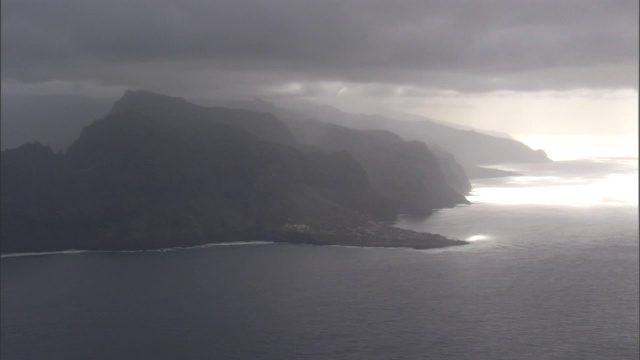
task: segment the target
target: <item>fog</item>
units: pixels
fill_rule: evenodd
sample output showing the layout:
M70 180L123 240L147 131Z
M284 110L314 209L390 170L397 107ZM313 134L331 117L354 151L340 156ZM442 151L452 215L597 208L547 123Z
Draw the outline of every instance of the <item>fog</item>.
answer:
M508 133L520 140L537 142L535 147L553 146L554 138L572 136L593 143L626 143L631 150L638 134L638 2L630 0L589 2L581 1L393 1L300 2L291 0L257 1L108 1L62 1L10 0L2 1L2 94L6 95L35 96L79 95L110 102L129 89L145 89L199 101L261 98L285 107L306 104L327 104L349 112L392 115L402 113L475 128Z

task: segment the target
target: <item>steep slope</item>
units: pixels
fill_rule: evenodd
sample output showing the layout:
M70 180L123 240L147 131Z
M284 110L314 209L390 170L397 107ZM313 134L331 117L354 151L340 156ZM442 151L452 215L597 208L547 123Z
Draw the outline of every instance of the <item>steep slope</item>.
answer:
M312 145L328 152L345 151L361 164L367 173L373 189L387 198L400 213L427 214L436 208L449 207L456 204L467 203L466 199L447 182L437 160L424 143L414 141L409 143L391 132L375 130L358 130L314 120L305 121L285 120L295 137L302 143ZM467 192L471 186L467 182L459 185ZM467 180L462 173L461 178Z
M2 153L2 252L38 251L72 249L140 249L191 245L212 242L268 238L271 232L289 222L320 226L360 226L368 224L371 219L391 220L396 214L370 186L365 171L346 153L327 154L303 151L278 142L290 141L288 130L272 116L240 111L213 109L209 112L174 99L145 93L143 102L135 99L140 93L129 93L118 102L107 116L87 126L66 154L56 154L40 144L29 144Z
M468 169L459 164L452 154L444 150L437 146L431 145L429 149L437 162L442 172L445 182L454 189L461 194L468 194L472 188L470 181L473 177L468 173Z
M460 194L466 194L472 189L466 173L466 167L461 166L455 157L445 150L437 146L429 144L429 149L435 157L447 185L451 187ZM297 123L306 121L312 119L311 115L279 107L269 102L258 99L250 101L234 101L223 104L228 107L249 109L257 111L266 111L274 114L280 119L291 127ZM361 131L360 137L369 129L375 129L375 125L370 127L364 127L356 130ZM415 163L412 165L421 168L424 166L429 166L428 163ZM397 137L393 140L395 144L400 144L403 139ZM332 123L336 125L334 122L322 119L323 122ZM448 206L458 202L454 199ZM352 127L339 125L345 128L356 129ZM475 166L470 166L471 171L475 170ZM405 145L398 145L398 149L402 148ZM405 138L404 141L413 141ZM376 139L371 139L374 144ZM370 171L369 176L374 176Z
M406 139L422 141L431 146L437 146L454 155L457 160L464 164L475 165L488 165L500 163L535 162L546 162L550 161L543 150L534 150L522 143L512 139L484 134L476 131L459 129L451 127L425 119L421 121L405 121L390 119L381 115L350 114L328 106L305 108L304 113L312 115L323 121L360 129L377 129L391 131Z

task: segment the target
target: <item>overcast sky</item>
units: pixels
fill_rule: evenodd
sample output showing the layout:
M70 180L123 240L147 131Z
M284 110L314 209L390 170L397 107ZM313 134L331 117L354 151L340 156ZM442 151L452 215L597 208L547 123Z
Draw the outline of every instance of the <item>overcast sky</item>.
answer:
M411 112L436 119L516 134L573 134L638 135L638 0L515 0L500 1L366 0L249 0L108 0L2 0L2 90L7 92L38 93L82 93L94 96L119 96L125 88L146 89L189 98L261 98L283 103L294 100L318 101L348 110L373 113L385 110Z

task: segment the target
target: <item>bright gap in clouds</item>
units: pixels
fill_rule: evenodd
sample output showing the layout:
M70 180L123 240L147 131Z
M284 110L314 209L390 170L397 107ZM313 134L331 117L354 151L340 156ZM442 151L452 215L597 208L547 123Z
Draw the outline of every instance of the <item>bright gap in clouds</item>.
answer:
M494 92L479 94L449 94L425 99L422 104L417 105L414 111L427 117L453 123L471 126L482 129L506 132L513 135L541 136L545 135L562 136L601 136L637 138L638 126L638 92L635 88L623 90L581 90L526 92Z

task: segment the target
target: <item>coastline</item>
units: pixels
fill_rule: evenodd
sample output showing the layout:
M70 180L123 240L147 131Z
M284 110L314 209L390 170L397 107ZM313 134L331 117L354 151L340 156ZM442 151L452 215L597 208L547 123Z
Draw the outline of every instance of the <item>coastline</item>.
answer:
M258 245L263 245L276 244L271 241L247 241L225 242L209 243L201 245L171 247L163 248L155 248L131 250L126 250L90 249L73 249L54 251L43 251L6 253L0 254L0 258L8 258L34 256L57 255L68 255L84 253L129 253L152 252L166 252L196 249L221 246L235 246Z
M412 231L389 226L373 225L366 227L332 228L313 228L303 225L287 225L260 240L245 239L234 241L203 243L184 246L167 247L131 248L126 249L120 248L101 248L46 250L40 251L36 250L21 252L0 253L0 258L88 253L121 253L144 252L158 252L175 251L220 246L262 245L269 244L297 244L327 246L341 246L379 248L404 248L420 250L465 245L470 242L446 238L442 235Z
M429 249L470 244L466 241L447 238L442 235L415 231L389 226L372 224L366 227L328 228L314 228L304 225L296 225L288 224L278 231L271 240L275 242L314 245L335 245L361 247L397 248L424 249Z

